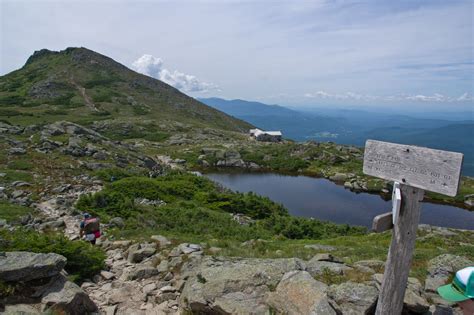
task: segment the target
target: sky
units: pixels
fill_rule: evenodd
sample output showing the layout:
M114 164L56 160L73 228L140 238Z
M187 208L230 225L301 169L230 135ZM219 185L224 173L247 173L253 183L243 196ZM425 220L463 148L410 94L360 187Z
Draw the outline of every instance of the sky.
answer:
M474 33L473 29L474 1L403 0L345 1L314 0L310 1L111 1L88 1L0 0L0 76L19 68L34 51L40 49L61 50L71 46L82 46L106 55L135 70L159 79L194 97L219 97L231 99L237 98L300 107L331 105L410 109L419 108L426 110L472 110L474 106Z

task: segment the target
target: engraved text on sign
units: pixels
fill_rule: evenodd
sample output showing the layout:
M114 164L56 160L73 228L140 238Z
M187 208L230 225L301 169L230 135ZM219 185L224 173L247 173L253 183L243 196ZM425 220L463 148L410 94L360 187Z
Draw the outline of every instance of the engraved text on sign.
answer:
M372 140L367 140L365 148L363 171L366 174L389 180L397 181L403 184L451 196L455 196L458 190L463 154L454 152L438 150L421 147L384 142Z

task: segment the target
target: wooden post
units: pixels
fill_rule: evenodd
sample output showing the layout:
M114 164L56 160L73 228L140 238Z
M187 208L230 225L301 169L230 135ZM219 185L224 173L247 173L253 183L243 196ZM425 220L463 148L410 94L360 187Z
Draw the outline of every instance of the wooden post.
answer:
M401 201L401 206L397 220L396 214L400 200L393 200L394 227L392 234L392 238L376 311L376 315L399 315L402 311L404 298L416 237L417 228L420 216L422 199L426 190L435 192L454 197L458 192L463 154L414 146L390 143L372 140L367 140L365 148L363 170L365 174L400 183ZM376 230L381 230L389 226L386 221L389 216L385 214L374 220L374 226Z
M378 303L376 311L376 315L401 314L402 310L404 297L412 258L412 254L415 244L417 229L421 211L421 204L424 194L424 190L406 185L401 185L402 203L397 224L394 227L392 234L392 241L390 247L384 274L384 280L379 295Z

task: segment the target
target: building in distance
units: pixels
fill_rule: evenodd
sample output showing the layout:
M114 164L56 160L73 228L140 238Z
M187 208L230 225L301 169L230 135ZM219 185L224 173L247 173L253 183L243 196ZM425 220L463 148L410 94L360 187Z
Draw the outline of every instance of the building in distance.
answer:
M250 129L249 132L250 136L254 138L258 141L269 142L278 142L282 141L282 132L280 131L264 131L257 128L255 129Z

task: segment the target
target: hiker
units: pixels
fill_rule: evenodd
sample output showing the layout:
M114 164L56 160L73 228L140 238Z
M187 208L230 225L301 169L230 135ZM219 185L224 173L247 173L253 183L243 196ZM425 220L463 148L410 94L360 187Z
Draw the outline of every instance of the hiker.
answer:
M80 238L90 242L91 244L95 245L96 241L96 239L100 237L101 236L100 229L100 223L98 218L96 218L92 217L89 213L84 213L83 216L84 216L84 220L80 223Z
M448 301L457 303L463 312L464 315L474 315L474 265L457 271L452 283L439 287L437 290L440 296L444 299Z

